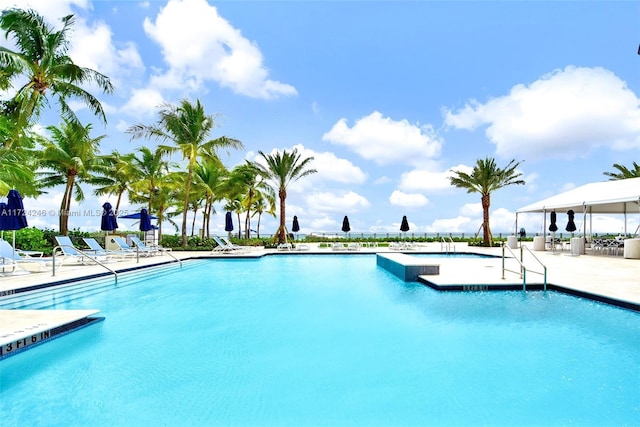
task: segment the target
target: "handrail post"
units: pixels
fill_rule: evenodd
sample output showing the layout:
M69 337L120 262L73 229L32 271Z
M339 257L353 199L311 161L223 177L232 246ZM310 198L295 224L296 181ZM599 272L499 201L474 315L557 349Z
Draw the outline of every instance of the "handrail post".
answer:
M504 281L505 277L505 247L503 243L502 248L502 278Z

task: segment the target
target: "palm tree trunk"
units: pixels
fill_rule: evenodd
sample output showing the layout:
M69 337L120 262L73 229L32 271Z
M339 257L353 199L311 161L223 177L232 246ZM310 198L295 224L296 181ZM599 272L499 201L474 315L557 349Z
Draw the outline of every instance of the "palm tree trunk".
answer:
M61 205L61 211L59 214L59 222L60 234L64 236L68 236L68 220L70 208L72 194L75 181L75 175L72 174L67 177L67 182Z
M189 205L188 200L189 202L189 196L192 178L193 171L193 167L190 165L188 172L186 185L185 192L185 197L183 209L182 228L182 247L186 249L187 243L187 214Z
M245 219L245 238L248 239L250 238L250 209L252 201L253 194L253 190L251 188L249 191L247 205L247 211Z
M483 194L482 197L483 219L483 242L485 245L492 246L492 242L490 226L489 221L490 199L490 194Z
M260 236L260 227L261 213L259 213L257 226L257 237L259 240Z
M280 244L284 243L286 242L285 233L285 223L286 219L285 204L287 193L285 188L281 188L279 192L280 206L280 223L278 231L278 240Z

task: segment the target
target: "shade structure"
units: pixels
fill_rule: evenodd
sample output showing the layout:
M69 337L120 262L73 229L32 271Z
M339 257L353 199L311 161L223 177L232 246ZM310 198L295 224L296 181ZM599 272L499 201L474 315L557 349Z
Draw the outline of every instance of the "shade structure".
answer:
M234 230L232 215L233 214L229 211L227 211L225 217L225 231L230 232Z
M343 220L342 227L342 231L346 233L348 233L350 230L350 226L348 216L345 216Z
M550 215L550 219L551 223L549 227L549 231L554 232L556 232L558 229L556 222L557 220L556 212L554 210Z
M299 232L300 228L297 216L294 216L293 218L292 231L295 232Z
M101 230L106 231L112 231L118 228L117 220L111 204L108 202L106 202L102 205L103 209L101 221Z
M410 229L407 218L406 216L403 216L400 227L400 229L402 232L406 232Z
M140 212L140 220L139 227L140 231L141 231L145 232L153 229L153 227L151 224L151 217L146 209L142 208Z
M574 220L574 212L573 210L569 210L567 213L568 217L568 221L567 225L565 229L569 232L573 232L576 231L576 226Z

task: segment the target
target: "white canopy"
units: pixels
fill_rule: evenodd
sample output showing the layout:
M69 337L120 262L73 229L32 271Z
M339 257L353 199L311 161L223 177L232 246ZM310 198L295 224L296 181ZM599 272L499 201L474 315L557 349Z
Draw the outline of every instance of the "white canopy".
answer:
M608 214L640 213L640 177L627 179L590 183L526 206L516 210L516 213L534 212L565 211L571 209L577 214L585 212Z

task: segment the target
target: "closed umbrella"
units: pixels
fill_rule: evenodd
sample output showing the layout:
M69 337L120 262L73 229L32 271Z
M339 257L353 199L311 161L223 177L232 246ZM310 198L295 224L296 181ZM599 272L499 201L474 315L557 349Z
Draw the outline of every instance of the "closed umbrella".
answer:
M566 231L573 233L577 229L575 224L574 221L574 211L570 209L567 213L568 217L568 222L566 227Z
M151 224L151 217L146 209L142 208L140 212L140 220L139 227L140 231L146 232L153 229L153 227Z
M103 207L101 222L101 230L108 232L114 230L118 228L117 220L111 204L109 202L105 202L102 207Z
M549 231L554 232L556 232L558 229L556 222L557 220L556 213L554 210L550 215L550 219L551 223L549 227Z
M350 226L348 216L345 216L343 220L342 227L342 231L346 233L348 233L350 230Z
M229 232L229 233L234 230L232 217L232 213L228 211L225 216L225 231Z
M25 212L21 196L17 190L11 189L7 196L7 203L3 213L1 212L3 218L1 226L2 226L1 230L13 230L13 247L15 253L15 231L24 228L28 226Z
M293 232L297 232L301 229L300 228L297 216L294 216L293 219L292 230Z
M406 216L403 216L400 228L401 231L406 233L410 229L407 218Z

